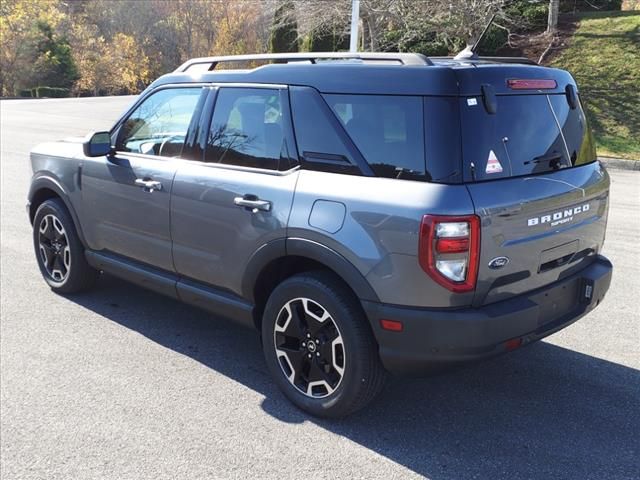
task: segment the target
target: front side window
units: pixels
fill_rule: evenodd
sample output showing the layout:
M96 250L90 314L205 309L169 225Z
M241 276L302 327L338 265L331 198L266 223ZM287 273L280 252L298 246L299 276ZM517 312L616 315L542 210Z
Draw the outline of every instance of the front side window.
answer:
M116 144L116 150L121 151L160 156L175 157L181 156L190 122L201 94L202 88L171 88L161 90L149 96L138 106L121 127Z
M208 138L205 161L211 163L222 163L257 168L278 170L286 149L285 143L282 101L279 90L254 88L221 88L217 97Z

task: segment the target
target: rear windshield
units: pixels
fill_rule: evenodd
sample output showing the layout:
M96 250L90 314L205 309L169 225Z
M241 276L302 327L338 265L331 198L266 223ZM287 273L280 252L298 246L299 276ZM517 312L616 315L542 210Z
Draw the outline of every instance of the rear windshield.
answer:
M575 109L571 109L568 104L564 95L549 95L551 104L562 130L567 146L569 156L572 165L580 165L592 162L597 159L594 139L583 110L580 106Z
M595 161L595 154L589 131L581 107L571 110L565 95L538 95L510 95L497 97L497 113L488 114L480 98L460 98L460 104L462 132L464 179L469 182L542 173Z
M422 97L412 96L354 95L324 95L325 99L341 123L376 175L384 177L419 180L424 180L426 175L424 130Z

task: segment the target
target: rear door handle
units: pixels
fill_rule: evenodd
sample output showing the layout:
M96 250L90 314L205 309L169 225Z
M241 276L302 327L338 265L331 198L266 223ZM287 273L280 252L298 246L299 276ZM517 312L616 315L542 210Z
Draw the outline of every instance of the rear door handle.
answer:
M271 209L271 202L264 200L259 200L256 196L252 195L246 195L242 197L234 197L234 203L235 205L251 209L253 213L257 213L260 210L269 212Z
M159 181L150 180L146 179L135 179L135 185L143 188L147 192L151 193L155 190L162 190L162 183Z

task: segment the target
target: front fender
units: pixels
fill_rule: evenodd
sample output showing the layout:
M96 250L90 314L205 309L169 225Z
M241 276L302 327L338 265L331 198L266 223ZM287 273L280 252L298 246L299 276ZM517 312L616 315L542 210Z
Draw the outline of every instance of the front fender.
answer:
M70 200L69 194L66 190L63 184L54 177L44 173L36 173L33 178L30 187L27 198L27 214L32 225L38 207L45 200L56 197L60 198L71 215L79 237L84 246L87 246L77 214Z

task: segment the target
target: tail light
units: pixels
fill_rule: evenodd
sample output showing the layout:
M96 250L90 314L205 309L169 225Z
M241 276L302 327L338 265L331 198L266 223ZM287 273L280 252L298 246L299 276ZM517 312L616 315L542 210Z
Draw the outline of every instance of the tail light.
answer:
M477 277L480 245L480 220L476 215L458 216L447 216L425 215L422 220L420 232L419 247L419 259L421 267L439 284L456 293L468 292L475 289Z

